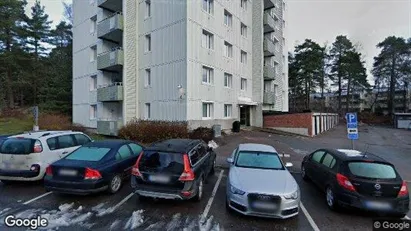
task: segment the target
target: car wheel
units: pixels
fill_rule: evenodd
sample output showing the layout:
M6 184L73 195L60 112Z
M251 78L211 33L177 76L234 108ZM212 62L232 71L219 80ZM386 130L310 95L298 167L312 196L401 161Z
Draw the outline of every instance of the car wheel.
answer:
M121 175L115 175L111 180L109 184L109 185L108 189L111 194L114 194L118 192L122 185L122 180L120 176Z
M336 199L335 195L331 187L328 186L326 190L326 198L327 206L332 210L337 210L338 208L338 203Z
M302 165L301 168L301 175L303 179L303 180L308 181L309 179L306 173L306 170L304 165Z
M197 189L197 193L195 197L194 198L195 201L201 201L203 194L204 180L202 177L198 183Z
M214 159L212 167L210 171L210 175L214 175L215 173L215 171L216 159Z
M10 185L16 182L12 181L6 180L1 180L1 182L5 185Z

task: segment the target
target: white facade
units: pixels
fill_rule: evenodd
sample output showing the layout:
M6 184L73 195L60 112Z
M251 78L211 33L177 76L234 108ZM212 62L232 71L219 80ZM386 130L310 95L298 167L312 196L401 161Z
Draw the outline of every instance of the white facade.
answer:
M264 57L263 38L264 34L262 16L267 5L274 4L276 0L257 1L245 0L232 1L178 0L165 1L161 0L74 0L73 53L73 122L92 128L96 128L101 134L115 134L117 129L134 118L156 120L188 121L190 127L222 125L223 129L231 128L233 121L238 120L245 125L262 126L262 109L284 111L288 110L288 79L282 55L274 55L285 75L273 76L272 90L277 89L275 101L268 105L263 104L264 97L263 90L264 82L263 73ZM276 52L280 54L286 51L282 45ZM277 7L282 13L283 5L280 0ZM255 44L256 38L262 38L258 48ZM283 30L274 32L282 36ZM261 6L261 11L256 9L255 5Z

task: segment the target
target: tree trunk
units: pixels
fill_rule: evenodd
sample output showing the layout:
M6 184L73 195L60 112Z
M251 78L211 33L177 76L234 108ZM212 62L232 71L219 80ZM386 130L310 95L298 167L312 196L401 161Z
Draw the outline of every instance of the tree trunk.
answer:
M391 115L393 115L395 112L395 106L394 102L395 94L395 79L396 81L395 76L395 69L396 61L395 57L393 57L391 69L390 78L390 87L389 98L389 102L388 106Z
M309 107L307 95L309 95L308 92L308 80L306 77L305 82L305 109L308 109Z
M347 87L346 103L346 113L348 113L350 109L350 92L351 78L349 75Z

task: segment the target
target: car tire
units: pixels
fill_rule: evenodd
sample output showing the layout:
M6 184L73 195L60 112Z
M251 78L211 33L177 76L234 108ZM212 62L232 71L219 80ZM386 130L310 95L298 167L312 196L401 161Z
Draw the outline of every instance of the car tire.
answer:
M117 193L120 189L122 185L122 179L120 175L117 175L113 176L109 183L108 188L108 192L112 194L113 194Z
M15 181L5 180L1 180L1 182L5 185L10 185L14 183L15 183Z
M328 208L334 211L337 211L339 209L338 202L338 201L333 190L330 186L327 186L326 191L325 197Z
M301 175L303 179L303 180L308 181L309 179L306 173L306 170L304 165L301 165Z
M196 189L197 193L194 197L194 199L193 197L194 201L198 202L201 201L203 194L204 185L204 181L203 177L201 177L199 183L198 181L197 190Z

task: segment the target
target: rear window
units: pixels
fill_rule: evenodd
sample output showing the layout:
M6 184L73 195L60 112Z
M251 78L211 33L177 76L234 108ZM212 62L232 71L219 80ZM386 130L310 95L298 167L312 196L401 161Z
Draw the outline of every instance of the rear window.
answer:
M79 148L67 156L65 159L71 160L90 161L99 161L112 149L108 148L90 147L81 147Z
M363 162L351 162L347 164L350 171L354 176L367 178L376 179L395 179L397 176L396 172L392 166L390 165L385 164L381 163Z
M140 161L139 167L141 171L148 171L163 172L176 173L178 174L184 171L183 155L180 153L158 152L156 151L145 151Z
M3 142L0 141L1 144L0 149L0 153L21 155L33 153L33 149L35 140L34 139L18 138L9 138L2 141Z

